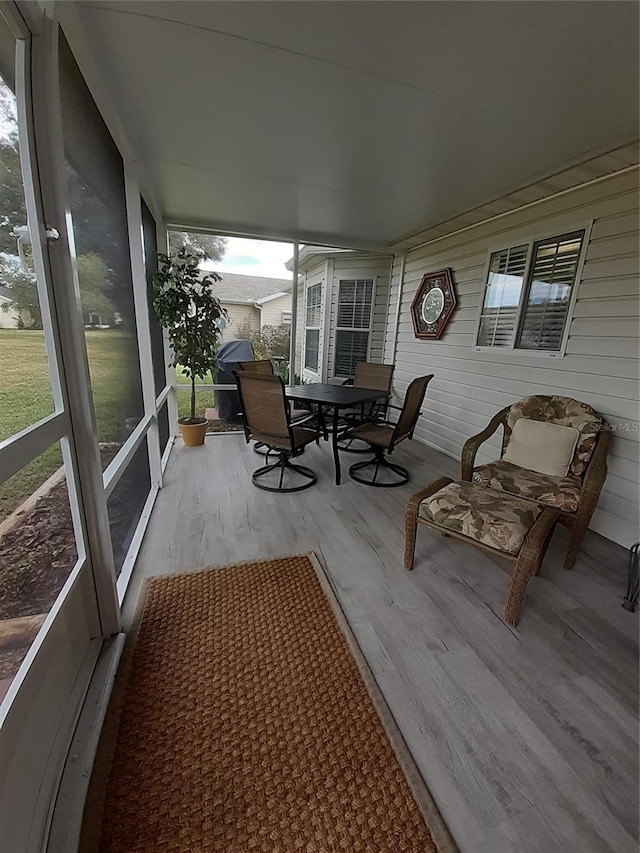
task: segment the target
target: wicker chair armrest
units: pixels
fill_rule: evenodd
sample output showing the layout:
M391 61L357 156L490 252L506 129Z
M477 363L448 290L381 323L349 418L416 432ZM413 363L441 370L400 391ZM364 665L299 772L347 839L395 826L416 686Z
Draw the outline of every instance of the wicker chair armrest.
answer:
M507 406L495 415L484 430L478 434L468 439L464 444L461 457L462 480L471 481L472 477L475 460L479 447L496 432L499 426L504 424L504 420L507 413L511 407Z
M422 501L426 498L434 494L447 485L452 482L451 478L446 477L442 477L415 493L408 499L405 512L406 516L413 515L417 515L418 509Z
M606 460L610 441L610 434L607 423L603 421L604 428L599 435L590 461L583 479L578 514L584 505L595 508L602 488L606 479L608 471Z

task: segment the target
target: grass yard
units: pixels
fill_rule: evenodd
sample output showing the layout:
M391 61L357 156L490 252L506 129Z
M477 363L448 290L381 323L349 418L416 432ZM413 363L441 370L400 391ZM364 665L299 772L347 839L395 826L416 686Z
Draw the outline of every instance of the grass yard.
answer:
M178 365L176 368L176 384L186 386L185 390L178 389L177 395L178 417L190 417L190 379L184 373L182 367ZM196 393L196 416L204 416L205 409L213 406L213 390L198 390ZM210 370L205 378L197 378L197 384L205 384L209 383L213 384L213 378Z
M136 342L130 331L114 330L86 331L86 337L99 441L123 443L129 433L127 418L139 418L142 413L142 404ZM0 329L0 360L4 365L0 387L0 440L5 439L52 413L54 409L43 331ZM47 450L0 487L0 521L8 515L61 465L61 452L57 445Z

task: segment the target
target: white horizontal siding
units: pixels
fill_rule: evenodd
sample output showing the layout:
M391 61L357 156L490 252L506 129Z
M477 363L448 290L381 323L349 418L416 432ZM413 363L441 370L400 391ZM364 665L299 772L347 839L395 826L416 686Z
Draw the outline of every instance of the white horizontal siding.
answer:
M322 294L322 299L325 299L326 260L322 259L319 263L306 271L303 283L298 290L298 318L296 340L296 373L305 381L309 382L320 381L321 373L316 373L303 369L306 313L306 288L319 283L323 283ZM319 364L321 370L324 348L324 334L323 327L321 324L320 335ZM321 323L325 319L323 311Z
M223 331L222 338L222 343L224 343L245 337L245 331L247 327L253 332L259 331L260 327L260 313L258 308L251 304L243 305L226 303L222 300L221 304L227 310L229 318L229 323Z
M465 440L480 431L499 408L532 393L567 395L589 403L615 425L608 462L609 475L592 523L594 530L627 546L638 539L638 495L640 434L637 430L639 413L638 376L639 333L638 172L620 175L540 204L406 252L402 287L400 282L401 256L394 258L384 360L392 361L395 346L395 390L401 397L411 378L427 373L435 373L415 437L458 458ZM476 351L474 337L489 250L566 232L594 220L571 323L566 353L562 359L524 352ZM451 266L458 296L458 308L440 341L419 341L414 337L409 308L424 274ZM478 459L486 462L499 453L497 438L484 445ZM394 345L395 318L400 290L398 334Z
M291 294L286 294L276 299L273 299L261 305L262 319L262 326L279 326L283 324L283 311L291 312Z

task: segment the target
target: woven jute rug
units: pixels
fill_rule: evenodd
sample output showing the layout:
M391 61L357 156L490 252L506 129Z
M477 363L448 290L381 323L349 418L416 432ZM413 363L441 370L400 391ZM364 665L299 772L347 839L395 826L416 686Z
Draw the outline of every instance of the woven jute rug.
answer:
M455 853L455 846L396 727L351 632L327 578L314 554L244 564L149 580L137 635L126 652L106 721L85 816L81 850L108 853L199 853L326 853Z

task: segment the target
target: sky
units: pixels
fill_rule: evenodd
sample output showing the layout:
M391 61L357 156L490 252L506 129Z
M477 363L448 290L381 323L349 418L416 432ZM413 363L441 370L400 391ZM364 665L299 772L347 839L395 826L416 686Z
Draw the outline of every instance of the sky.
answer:
M221 261L207 261L201 266L206 269L211 269L221 273L225 272L284 279L291 279L291 272L285 268L285 263L293 256L293 244L242 238L229 237L225 255Z

